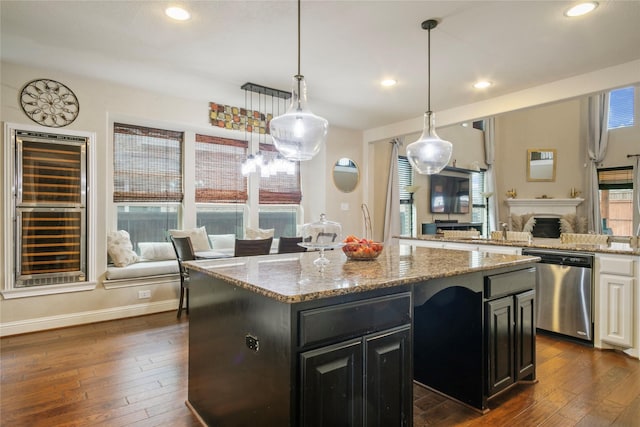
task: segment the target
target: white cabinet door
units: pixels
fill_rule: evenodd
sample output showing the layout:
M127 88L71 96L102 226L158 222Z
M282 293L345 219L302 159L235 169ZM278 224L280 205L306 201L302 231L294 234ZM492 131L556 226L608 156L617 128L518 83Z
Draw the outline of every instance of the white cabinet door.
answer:
M600 304L601 310L599 318L601 340L610 344L627 347L634 347L633 339L634 333L633 326L634 278L608 274L601 274L599 283L600 289Z

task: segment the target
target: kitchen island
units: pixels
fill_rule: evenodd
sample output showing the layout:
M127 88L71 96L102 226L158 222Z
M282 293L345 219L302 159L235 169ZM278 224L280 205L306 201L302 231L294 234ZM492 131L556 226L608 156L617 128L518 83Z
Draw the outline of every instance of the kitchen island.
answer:
M340 250L325 252L331 263L321 271L312 263L318 253L301 253L190 262L189 366L188 404L205 425L218 426L412 425L412 384L413 380L485 412L489 397L520 381L535 381L534 273L536 257L433 249L391 244L375 261L348 261Z

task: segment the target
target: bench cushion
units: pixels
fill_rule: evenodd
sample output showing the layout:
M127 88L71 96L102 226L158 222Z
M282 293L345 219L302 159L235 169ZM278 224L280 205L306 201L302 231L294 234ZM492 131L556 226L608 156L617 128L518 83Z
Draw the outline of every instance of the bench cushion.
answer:
M150 276L172 274L179 274L179 268L176 260L165 260L161 261L146 261L134 263L125 267L107 266L106 279L109 280L125 279Z

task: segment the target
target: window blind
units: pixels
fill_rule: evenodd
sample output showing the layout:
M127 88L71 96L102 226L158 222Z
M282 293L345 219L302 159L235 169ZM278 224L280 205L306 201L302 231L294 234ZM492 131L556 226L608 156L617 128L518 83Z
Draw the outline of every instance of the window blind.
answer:
M412 168L406 156L399 156L398 158L399 198L401 204L407 204L411 202L411 198L410 193L406 189L407 186L413 185L412 174Z
M172 202L180 202L183 198L181 158L182 160L183 133L175 131L124 124L114 123L114 202L149 202L153 201Z
M599 190L625 189L633 189L633 167L622 167L618 168L599 169L598 172Z
M295 171L294 175L290 175L282 173L260 178L259 195L259 204L300 204L302 196L300 182L300 175L299 162L295 162ZM263 155L265 164L276 157L278 153L275 147L271 144L260 143L259 148Z
M241 164L247 156L248 145L247 141L196 134L195 152L196 158L195 162L196 166L195 175L196 183L195 198L197 203L218 203L247 202L247 179L241 175Z

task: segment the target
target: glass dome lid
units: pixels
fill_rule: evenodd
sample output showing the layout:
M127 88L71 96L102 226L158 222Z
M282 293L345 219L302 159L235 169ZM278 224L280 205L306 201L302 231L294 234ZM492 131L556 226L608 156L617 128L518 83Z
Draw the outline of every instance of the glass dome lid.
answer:
M326 216L324 213L320 215L320 220L315 222L305 224L302 228L302 236L304 245L311 248L329 248L334 247L342 242L342 227L340 223L327 220Z

